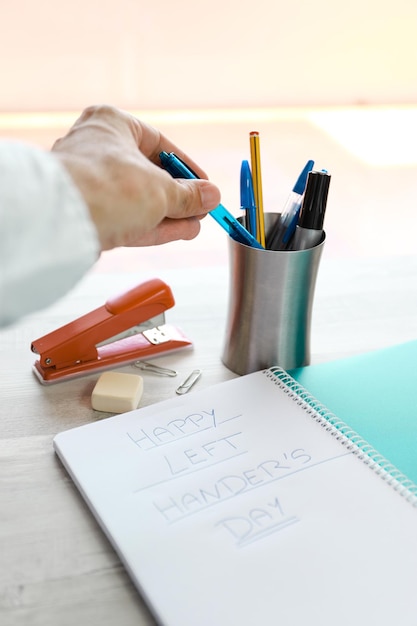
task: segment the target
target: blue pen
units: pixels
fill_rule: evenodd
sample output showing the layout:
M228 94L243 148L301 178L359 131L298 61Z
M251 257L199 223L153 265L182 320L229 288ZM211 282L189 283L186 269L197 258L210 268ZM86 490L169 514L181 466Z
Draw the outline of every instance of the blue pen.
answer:
M241 209L245 211L245 224L250 233L256 238L257 236L257 225L256 206L254 197L253 182L249 163L247 160L243 160L241 165L240 180L240 193Z
M309 159L299 176L293 188L288 197L281 214L281 219L269 236L268 248L275 250L281 250L286 249L295 231L299 215L306 186L308 174L314 168L314 161Z
M263 247L243 226L240 222L233 217L221 203L216 208L209 212L209 213L228 233L235 241L253 247L263 249ZM159 155L162 167L175 178L183 178L188 179L199 178L195 172L178 157L173 152L169 153L163 151Z

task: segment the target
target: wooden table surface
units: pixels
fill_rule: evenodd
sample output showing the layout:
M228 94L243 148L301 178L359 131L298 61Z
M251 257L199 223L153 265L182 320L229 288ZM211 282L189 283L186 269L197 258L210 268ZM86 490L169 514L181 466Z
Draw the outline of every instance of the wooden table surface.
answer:
M98 373L54 385L41 385L30 370L35 357L30 350L31 341L102 304L108 297L152 277L149 273L106 273L92 272L66 297L48 310L33 315L16 325L0 332L1 395L0 406L0 624L5 625L55 626L80 625L121 626L155 624L113 550L55 455L52 446L53 436L60 431L107 417L91 409L90 398ZM313 315L311 346L313 364L417 338L417 257L351 260L325 258L324 254L318 277ZM164 378L143 372L144 390L141 407L173 396L178 385L195 367L204 371L195 389L206 387L235 376L220 363L228 295L228 267L221 266L158 271L157 275L171 285L176 301L175 307L167 312L166 321L180 326L193 340L194 348L158 358L155 362L178 370L177 378ZM140 373L129 364L119 370Z

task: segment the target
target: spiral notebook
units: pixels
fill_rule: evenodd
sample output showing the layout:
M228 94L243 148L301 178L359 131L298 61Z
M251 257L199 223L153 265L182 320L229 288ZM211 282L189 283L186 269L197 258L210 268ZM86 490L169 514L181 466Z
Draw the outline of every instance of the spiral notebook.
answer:
M412 480L417 483L417 401L416 397L417 383L417 341L413 340L396 345L332 361L312 365L291 371L291 375L340 418L344 420L374 447Z
M251 626L258 624L345 626L355 624L416 625L417 597L415 590L417 554L417 486L304 390L302 386L282 370L275 368L240 377L201 391L61 433L54 440L55 449L160 625L169 626Z

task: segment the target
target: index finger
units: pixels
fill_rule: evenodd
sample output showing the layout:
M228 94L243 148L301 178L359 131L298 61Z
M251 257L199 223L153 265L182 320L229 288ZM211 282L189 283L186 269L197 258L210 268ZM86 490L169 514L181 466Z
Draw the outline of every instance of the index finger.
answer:
M151 162L160 167L161 163L159 155L162 151L168 152L173 152L193 170L201 178L208 179L206 172L187 154L180 148L168 139L167 137L154 127L134 118L139 127L139 137L138 146L145 156L147 156Z

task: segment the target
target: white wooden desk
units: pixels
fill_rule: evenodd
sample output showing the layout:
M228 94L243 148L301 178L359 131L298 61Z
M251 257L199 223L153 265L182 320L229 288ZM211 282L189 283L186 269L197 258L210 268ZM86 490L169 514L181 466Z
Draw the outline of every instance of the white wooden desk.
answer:
M110 296L150 278L151 274L107 274L93 273L63 300L47 311L34 315L12 328L0 333L1 396L0 406L0 621L2 625L58 626L77 625L124 626L154 623L115 554L53 452L51 439L59 431L105 417L90 408L90 395L99 374L43 387L30 371L35 356L30 351L31 341L102 304ZM359 261L326 259L324 254L317 283L312 329L312 362L324 361L417 338L417 257ZM145 390L141 406L173 396L176 387L196 366L204 371L195 389L234 377L220 362L227 302L228 267L216 267L157 272L172 287L177 303L167 314L167 321L179 325L194 341L194 349L158 358L158 363L178 370L178 378L163 378L144 373ZM120 371L132 371L129 365Z

